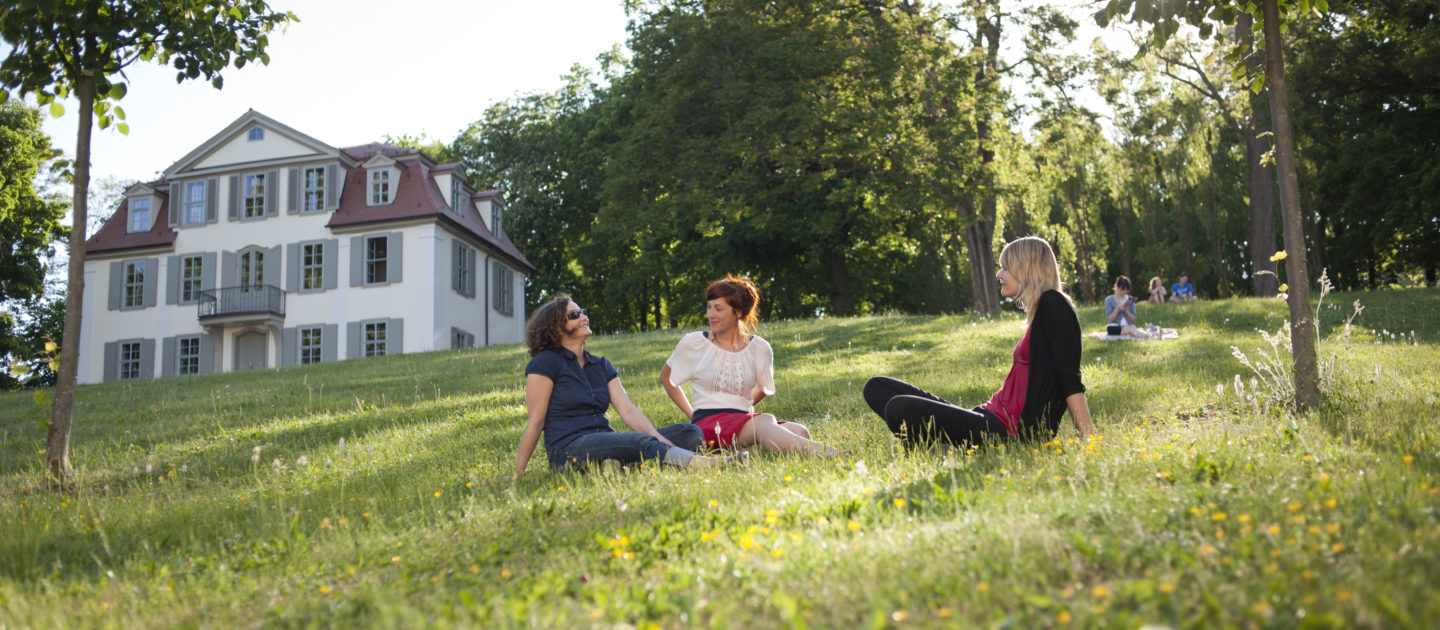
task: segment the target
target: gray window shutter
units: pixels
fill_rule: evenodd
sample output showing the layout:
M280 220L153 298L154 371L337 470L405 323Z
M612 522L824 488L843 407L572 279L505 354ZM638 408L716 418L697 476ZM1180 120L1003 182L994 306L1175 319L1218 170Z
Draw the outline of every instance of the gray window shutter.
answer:
M322 249L322 263L323 289L328 290L337 288L338 248L338 239L331 239L324 241Z
M229 189L228 220L235 221L239 219L240 211L240 196L241 178L238 174L229 176Z
M322 362L332 362L337 360L338 332L338 324L327 324L322 327L321 350Z
M118 346L118 342L106 342L104 346L103 382L110 382L115 381L117 376Z
M220 270L221 284L220 288L230 288L236 285L238 273L238 258L236 253L232 251L222 251Z
M298 352L298 333L296 327L285 327L283 330L283 350L281 361L281 366L292 366L297 364Z
M215 223L218 219L218 198L218 178L212 177L206 179L206 223Z
M278 170L273 170L265 172L265 216L278 216L278 191L279 187L278 174Z
M388 234L388 247L387 251L388 261L388 274L387 283L399 283L403 281L402 267L403 263L402 246L402 232L393 232Z
M286 274L285 291L290 292L297 292L300 288L299 280L300 272L300 245L295 243L286 244Z
M140 378L155 378L154 362L155 346L155 339L141 339L140 374Z
M214 372L214 341L212 335L200 335L199 360L198 372L201 374L209 374Z
M325 206L327 210L333 210L338 208L340 191L338 178L342 175L338 171L337 165L331 164L326 167L325 174L325 198L326 202Z
M150 307L156 305L158 285L159 259L157 257L143 260L144 270L144 279L142 291L142 307Z
M401 354L404 352L403 347L403 319L399 318L387 319L387 345L386 354Z
M212 252L207 252L202 254L201 284L201 290L214 290L216 287L215 280L216 276L217 258L216 253Z
M265 283L277 287L283 284L277 275L284 269L281 265L281 257L282 247L278 245L266 251L263 262L263 268L262 272Z
M167 256L166 261L167 268L166 299L165 304L169 305L178 304L179 290L180 269L181 265L179 256Z
M164 337L162 343L162 377L176 376L177 357L176 353L177 343L176 337Z
M296 168L290 168L287 172L289 207L286 212L289 214L298 214L301 210L300 187L300 169Z
M117 310L120 308L123 288L123 263L118 261L110 263L110 275L108 305L108 310Z
M168 205L168 225L173 228L179 227L184 205L183 198L184 182L172 182L170 188Z
M466 247L467 265L469 272L465 289L467 297L474 298L476 295L476 277L477 273L476 264L476 250Z
M361 324L358 322L349 322L347 325L347 358L351 359L361 357Z
M364 237L360 236L352 237L350 250L351 254L351 269L350 286L355 287L364 285L364 260L365 256L364 247Z
M463 293L463 288L461 285L460 268L462 264L463 250L462 252L460 240L454 240L452 243L451 288L452 290Z

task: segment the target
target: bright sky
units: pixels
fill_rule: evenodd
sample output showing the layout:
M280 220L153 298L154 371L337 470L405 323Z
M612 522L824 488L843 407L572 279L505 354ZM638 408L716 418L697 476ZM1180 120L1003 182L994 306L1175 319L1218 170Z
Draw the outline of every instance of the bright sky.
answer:
M270 64L225 70L223 91L200 79L177 84L173 69L140 62L128 69L128 94L120 104L128 117L129 136L97 128L92 138L92 181L109 176L124 180L150 180L251 108L332 146L343 147L384 140L383 136L422 135L447 142L480 116L490 104L519 94L557 89L573 63L595 67L596 56L625 41L626 16L621 0L343 0L270 0L273 9L293 12L302 20L270 38ZM57 119L46 117L45 128L55 145L74 157L77 103L66 101L66 116Z
M574 63L594 67L597 55L625 42L627 21L622 0L382 0L270 0L273 9L293 11L301 21L272 36L268 50L272 63L225 71L223 91L200 79L177 84L172 69L141 62L127 70L129 93L122 102L131 134L95 129L92 141L92 182L108 176L121 180L150 180L251 108L335 147L343 147L383 140L384 136L421 135L449 143L492 103L520 94L555 90ZM74 157L77 104L71 99L64 118L46 118L45 127L55 145ZM1124 39L1094 26L1086 0L1061 0L1082 24L1074 49L1086 51L1092 38ZM1025 0L1005 5L1011 10L1043 0ZM1007 49L1018 44L1019 28L1006 34L1014 37Z

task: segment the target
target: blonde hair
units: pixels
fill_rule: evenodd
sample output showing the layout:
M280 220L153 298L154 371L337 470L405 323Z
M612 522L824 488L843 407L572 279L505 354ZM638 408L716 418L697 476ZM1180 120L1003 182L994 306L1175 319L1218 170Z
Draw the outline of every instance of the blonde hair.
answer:
M1152 278L1149 284L1149 290L1153 291L1158 288L1163 290L1163 284L1159 276Z
M1006 245L1000 254L999 263L1015 280L1019 286L1019 291L1014 298L1016 303L1027 315L1027 325L1033 322L1035 314L1034 308L1043 293L1050 290L1059 291L1073 310L1073 301L1065 292L1065 288L1060 279L1059 266L1050 244L1041 237L1027 236L1015 240Z

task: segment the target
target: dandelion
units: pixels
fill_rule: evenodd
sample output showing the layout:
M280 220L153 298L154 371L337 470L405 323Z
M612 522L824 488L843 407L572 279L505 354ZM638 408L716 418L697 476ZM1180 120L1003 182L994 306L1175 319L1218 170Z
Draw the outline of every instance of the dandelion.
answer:
M393 563L399 563L401 560L401 556L397 555L391 557L392 564Z
M319 527L322 529L326 529L330 527L330 520L328 517L321 520Z
M513 573L508 569L502 569L501 574L502 579L509 579Z
M848 522L848 527L850 531L857 531L861 528L861 524L853 520Z
M1325 501L1325 506L1329 508L1334 508L1337 504L1336 499L1332 497Z
M1217 521L1223 521L1227 519L1227 514L1223 512L1217 512L1212 515L1212 520Z
M989 586L988 582L982 581L976 585L976 589L981 592L985 592L989 590L990 586Z
M1296 502L1292 502L1287 505L1287 509L1293 512L1298 511L1303 508L1303 504L1297 501Z
M718 501L713 499L709 500L708 505L709 509L714 509L718 507Z
M1098 598L1103 598L1108 596L1109 592L1108 588L1102 585L1096 585L1092 590L1092 596Z
M1058 594L1064 599L1069 599L1073 597L1077 591L1072 587L1067 587Z
M783 556L784 552L782 549L777 548L772 550L772 556L776 558Z
M908 616L904 609L894 611L891 615L891 619L896 622L902 622L906 620Z
M907 501L903 498L895 498L893 502L896 508L903 508Z
M439 498L441 496L441 492L440 491L436 491L432 494L435 498Z
M1414 459L1413 455L1409 454L1407 454L1402 457L1403 462L1407 463L1411 463Z
M1167 581L1161 583L1157 589L1163 594L1169 594L1174 592L1176 588L1176 584L1172 582Z
M322 594L327 594L330 592L330 588L327 586L321 586L319 589Z
M1062 610L1057 614L1056 619L1057 624L1067 624L1071 622L1073 618L1071 614L1068 610Z
M302 455L295 462L297 466L304 466L309 464L311 462L307 456Z

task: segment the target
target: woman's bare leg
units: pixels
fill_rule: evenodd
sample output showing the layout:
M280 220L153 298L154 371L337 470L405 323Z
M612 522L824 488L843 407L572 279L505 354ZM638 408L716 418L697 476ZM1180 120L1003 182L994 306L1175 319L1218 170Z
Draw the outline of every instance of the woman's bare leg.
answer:
M765 413L756 416L746 423L736 435L734 442L736 446L757 445L776 452L832 456L839 453L838 449L816 442L784 428L772 414Z

